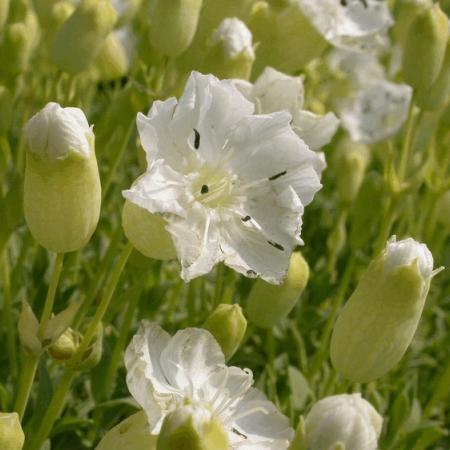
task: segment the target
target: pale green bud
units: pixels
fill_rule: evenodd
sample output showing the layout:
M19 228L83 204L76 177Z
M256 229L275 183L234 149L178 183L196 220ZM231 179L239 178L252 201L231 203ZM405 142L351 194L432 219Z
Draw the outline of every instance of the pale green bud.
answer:
M157 450L228 450L229 448L227 436L217 416L213 415L207 408L191 404L179 408L168 414L164 420L157 442Z
M10 4L10 0L0 0L0 34L2 33L3 29L4 26L8 18Z
M227 304L219 304L203 325L203 328L209 331L220 345L225 357L226 362L232 357L239 347L244 337L247 327L247 322L240 306L236 304L231 305Z
M416 89L429 87L437 78L441 70L444 59L449 33L448 17L440 8L439 4L433 4L419 13L410 26L406 38L403 51L403 75L406 82Z
M308 264L299 251L294 251L291 257L288 271L286 277L281 285L276 285L270 284L261 279L256 281L249 295L246 308L248 321L262 328L270 328L286 317L294 307L296 303L307 284L309 277L309 268Z
M24 444L25 436L21 426L20 421L18 414L14 412L15 413L0 413L0 448L3 450L21 450Z
M253 6L248 24L253 34L254 41L258 43L257 54L253 74L258 75L267 65L283 72L289 73L297 71L303 67L311 60L321 55L328 45L328 43L304 15L298 3L293 2L281 8L276 8L264 1L259 1Z
M58 253L78 250L88 242L96 228L99 218L101 198L101 188L94 146L94 135L82 111L77 108L63 108L55 103L49 103L44 109L31 118L25 127L25 135L28 147L26 162L24 194L24 205L25 219L34 238L45 248Z
M50 53L51 58L58 67L67 72L73 74L87 70L103 46L106 39L112 30L117 19L117 15L109 0L83 0L71 16L60 28L55 37Z
M96 450L156 450L157 435L150 435L149 427L146 415L144 411L141 411L129 417L107 432L96 448Z
M417 93L416 104L422 109L432 111L442 109L447 105L450 97L450 41L449 39L447 46L443 64L439 75L435 81L433 82L431 86L425 89L419 89Z
M369 402L362 398L360 393L337 395L323 398L314 405L306 417L304 429L305 433L306 450L335 450L339 449L352 450L376 450L378 446L378 440L381 433L383 419Z
M353 142L347 138L341 140L335 149L334 160L337 188L340 199L345 204L351 204L355 199L363 182L365 174L370 158L370 152L366 145Z
M0 85L0 136L5 135L8 131L11 123L13 110L13 96L11 92L7 87Z
M201 8L202 6L202 0L151 0L150 5L150 16L151 22L150 35L152 46L159 52L167 56L174 57L182 53L188 48L192 41L196 32Z
M446 192L439 198L436 206L437 210L437 218L438 222L442 224L446 229L450 230L450 190Z
M148 257L161 260L167 260L176 258L176 251L171 237L169 233L166 229L167 224L163 217L157 214L153 214L142 208L127 200L124 205L122 216L122 225L127 238L139 252Z
M248 80L250 76L255 56L252 41L252 35L245 23L236 18L226 18L213 33L205 59L204 66L204 72L211 73L222 79L238 78Z
M101 81L109 81L123 77L129 71L129 60L125 49L116 33L110 33L106 39L102 48L95 59L93 70L95 78Z
M49 354L55 361L60 362L64 362L70 360L77 350L81 341L81 335L76 331L70 328L68 328L48 349Z
M400 1L396 1L395 9L394 13L395 17L395 21L392 30L393 35L395 40L400 43L403 44L408 32L410 26L419 13L431 5L431 0L404 0Z
M34 0L34 7L38 17L39 21L45 32L49 33L57 30L55 28L60 26L64 21L68 19L75 9L74 4L69 0Z
M396 242L394 237L387 244L383 252L370 265L361 278L354 292L342 310L335 324L331 341L331 359L335 369L352 382L368 382L384 375L398 363L411 343L420 319L433 273L433 258L425 244L421 244L410 238Z

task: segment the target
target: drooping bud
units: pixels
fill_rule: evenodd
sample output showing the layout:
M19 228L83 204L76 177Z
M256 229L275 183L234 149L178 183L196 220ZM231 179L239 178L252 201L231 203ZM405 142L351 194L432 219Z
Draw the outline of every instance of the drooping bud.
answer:
M431 86L425 89L418 89L416 103L421 109L429 111L434 111L442 109L448 104L450 97L450 38L448 42L443 64L440 72L436 80L431 85Z
M139 450L156 450L156 444L157 436L150 434L147 417L144 411L137 412L123 421L107 432L96 448L96 450L122 450L126 449Z
M24 212L29 229L36 240L47 249L58 253L78 250L88 242L96 228L99 218L101 198L101 189L94 145L94 135L83 112L77 108L62 108L59 104L49 103L44 109L31 118L25 127L25 135L28 147L26 162L24 194Z
M259 279L255 283L249 295L247 303L247 317L250 322L262 328L270 328L287 316L294 307L296 303L307 284L309 277L309 268L308 264L299 251L295 251L291 257L289 267L286 278L281 285L273 285Z
M229 450L227 435L217 417L210 412L207 408L191 404L179 408L168 414L164 420L157 442L157 450L173 450L177 449L190 450Z
M244 337L247 327L247 322L240 306L236 304L231 305L227 304L220 304L217 307L208 318L202 327L209 331L217 341L221 347L225 357L226 362L232 357L239 347Z
M161 260L167 260L176 258L176 251L171 237L169 233L166 229L166 222L162 216L157 214L153 214L142 208L127 200L124 205L122 216L122 225L127 238L139 252L148 257Z
M50 53L51 58L58 67L67 72L73 74L87 70L103 46L106 38L112 30L117 19L117 15L109 0L83 0L71 16L60 28L55 37Z
M383 419L369 402L362 398L360 393L337 395L323 398L314 405L305 419L305 438L307 450L334 450L340 448L347 450L376 450L382 427Z
M254 41L258 42L257 55L254 68L254 75L258 75L266 66L271 66L283 72L289 73L297 71L303 67L311 60L321 55L328 45L328 43L304 15L298 2L290 2L280 8L263 1L258 1L253 6L248 24L254 36Z
M248 80L249 79L255 57L252 41L252 35L245 23L236 18L226 18L213 33L208 51L205 60L205 72L210 72L222 79L229 79L236 78Z
M59 362L64 362L69 360L75 353L81 341L81 335L73 329L69 328L48 348L49 355L56 361Z
M0 0L0 34L2 33L3 29L4 26L8 18L10 4L10 0Z
M150 16L151 22L150 35L152 46L159 52L167 56L174 57L179 55L185 51L191 43L196 32L201 8L202 6L202 0L152 0L150 4Z
M3 450L21 450L24 444L25 436L20 423L19 414L15 413L0 413L0 448Z
M351 204L355 199L363 181L367 166L369 162L370 156L369 150L367 146L363 144L353 142L347 138L341 140L336 147L334 156L334 160L337 188L340 200L345 204Z
M420 12L410 25L405 41L403 52L403 74L405 81L415 89L424 89L430 86L437 78L441 70L444 59L449 33L449 29L448 18L437 3L431 5Z
M398 363L411 343L420 319L433 273L433 257L426 246L410 238L397 242L394 237L387 244L385 249L370 265L361 278L356 289L340 313L333 330L330 353L332 362L336 370L353 382L368 382L384 375Z
M124 47L120 40L115 32L109 34L95 60L93 70L96 79L102 81L110 81L125 76L129 68L129 61Z

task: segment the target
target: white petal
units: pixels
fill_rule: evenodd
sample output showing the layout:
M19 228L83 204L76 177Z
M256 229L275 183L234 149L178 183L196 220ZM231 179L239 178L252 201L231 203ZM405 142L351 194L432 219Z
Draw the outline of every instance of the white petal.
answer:
M238 442L247 442L252 443L247 447L239 445L235 447L241 449L241 448L256 449L255 444L259 444L261 449L280 450L287 449L290 441L293 437L293 431L289 424L288 418L281 414L272 402L269 401L261 391L251 388L241 401L236 406L233 413L236 418L231 425L238 433L229 434L230 438ZM255 411L247 415L244 414L251 411ZM245 440L240 434L247 436Z
M167 403L176 392L174 388L170 386L165 377L160 362L161 353L168 344L171 336L156 324L144 321L128 346L125 353L125 364L127 371L127 386L134 399L139 403L146 413L148 418L151 432L157 432L164 414L161 407L161 400L165 398Z
M313 150L318 150L322 147L330 143L339 126L339 121L333 113L328 113L325 115L317 115L311 112L302 110L296 113L294 116L293 126L294 130L303 141Z
M186 206L189 200L188 192L186 188L186 182L183 176L163 163L163 160L158 160L151 164L146 173L140 177L130 189L123 191L123 196L128 200L152 213L172 213L182 216L186 214Z
M225 366L225 361L223 353L219 345L211 334L206 330L194 328L189 328L177 332L171 339L169 343L162 351L160 361L164 371L165 376L170 385L184 392L184 395L194 400L199 401L204 399L198 398L204 384L206 383L218 366Z
M341 119L343 127L348 131L352 139L357 142L372 143L382 140L395 134L401 127L406 119L412 95L412 90L409 86L396 84L384 80L360 90L355 96L342 101L339 107L339 115Z

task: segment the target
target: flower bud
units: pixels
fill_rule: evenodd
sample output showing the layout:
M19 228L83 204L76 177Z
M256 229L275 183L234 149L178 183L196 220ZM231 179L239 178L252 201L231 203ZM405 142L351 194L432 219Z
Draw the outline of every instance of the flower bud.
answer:
M236 304L231 305L227 304L219 304L203 325L203 328L209 331L214 337L221 347L225 357L226 362L232 357L239 347L244 337L247 327L247 322L240 306Z
M122 225L127 238L139 252L148 257L161 260L167 260L176 258L176 251L171 237L169 233L166 229L166 222L162 216L157 214L153 214L142 208L127 200L125 203L122 214Z
M362 398L360 393L337 395L323 398L314 405L305 419L305 438L307 450L333 450L340 448L347 450L376 450L382 427L383 420L371 404Z
M0 136L6 135L10 127L13 110L13 96L11 92L7 87L0 85Z
M335 369L352 382L368 382L384 375L398 363L411 343L420 319L433 273L433 257L426 246L410 238L397 242L394 237L387 244L384 250L370 265L361 278L356 289L342 310L335 324L331 341L331 359Z
M150 434L147 417L144 411L140 411L126 419L107 432L96 448L96 450L156 450L156 444L157 436Z
M152 46L159 52L167 56L174 57L179 55L185 51L191 43L196 32L201 8L202 6L202 0L151 0L150 7L150 16L151 22L150 35Z
M283 72L289 73L297 71L303 67L311 60L321 55L328 45L328 43L305 16L302 11L298 2L291 2L280 9L263 1L257 1L253 7L250 15L249 26L253 34L254 41L258 43L257 56L253 73L257 75L267 66L271 66Z
M421 11L413 21L407 33L404 48L403 59L402 63L403 69L403 75L406 82L414 88L420 88L424 89L430 86L437 78L441 70L443 62L449 35L449 30L448 19L446 15L441 9L439 4L433 4Z
M83 0L71 16L60 28L55 37L50 53L51 58L59 68L69 73L73 74L87 70L103 46L106 38L112 30L117 18L117 15L109 0Z
M421 12L431 4L431 0L405 0L395 3L395 20L392 32L394 39L399 43L403 44L406 38L409 28L416 17Z
M250 322L262 328L270 328L286 317L294 307L296 303L307 284L309 277L309 268L308 264L299 251L294 251L291 257L289 267L286 278L281 285L276 285L270 284L260 279L256 281L249 295L247 303L247 316Z
M249 79L255 57L255 55L252 44L252 35L245 23L236 18L228 18L223 20L221 24L213 34L207 54L205 58L205 72L210 72L222 79L234 78Z
M81 341L81 335L73 329L69 328L48 348L49 355L56 361L59 362L64 362L70 360L75 353Z
M431 86L425 89L419 89L417 93L416 103L421 109L429 111L435 111L444 108L448 103L450 96L450 39L449 39L444 59L440 73L437 78L432 84Z
M173 450L177 449L190 450L228 450L229 448L227 436L220 423L217 417L210 412L207 408L201 406L187 405L175 410L167 415L163 422L157 443L157 450Z
M113 32L108 35L101 50L96 57L93 70L94 70L95 78L100 81L109 81L123 77L128 72L129 66L128 56L124 47L116 33Z
M36 240L47 249L56 252L66 252L78 250L88 242L96 228L99 218L101 198L101 188L94 146L94 135L83 112L77 108L62 108L59 104L49 103L44 109L31 118L25 127L25 136L28 147L26 162L24 194L24 212L29 229Z
M0 413L0 448L3 450L21 450L24 444L25 436L21 426L18 414L14 412L15 413Z
M439 198L436 206L437 210L437 218L438 222L444 226L448 230L450 230L450 190L446 192Z
M353 142L347 138L340 141L335 150L334 159L336 177L336 181L338 193L341 200L344 204L351 204L355 199L358 193L364 178L366 170L370 157L369 149L366 145Z
M34 0L33 4L42 28L47 32L54 31L55 25L61 25L72 14L75 9L74 4L69 0ZM69 11L69 13L63 13L64 10ZM61 21L61 16L63 16L65 20Z
M0 34L2 33L3 29L4 26L8 18L10 4L10 0L0 0Z

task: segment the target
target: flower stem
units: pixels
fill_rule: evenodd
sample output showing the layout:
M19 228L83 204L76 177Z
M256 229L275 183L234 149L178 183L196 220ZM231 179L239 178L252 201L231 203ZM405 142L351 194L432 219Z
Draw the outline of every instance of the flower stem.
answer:
M414 123L414 97L410 103L406 125L404 138L401 152L400 159L398 174L400 185L402 184L406 175L408 162L411 148L412 146L413 133Z
M21 372L19 388L15 402L14 409L18 414L21 420L23 418L26 408L31 391L39 361L39 357L32 355L24 354L22 367L21 368Z

